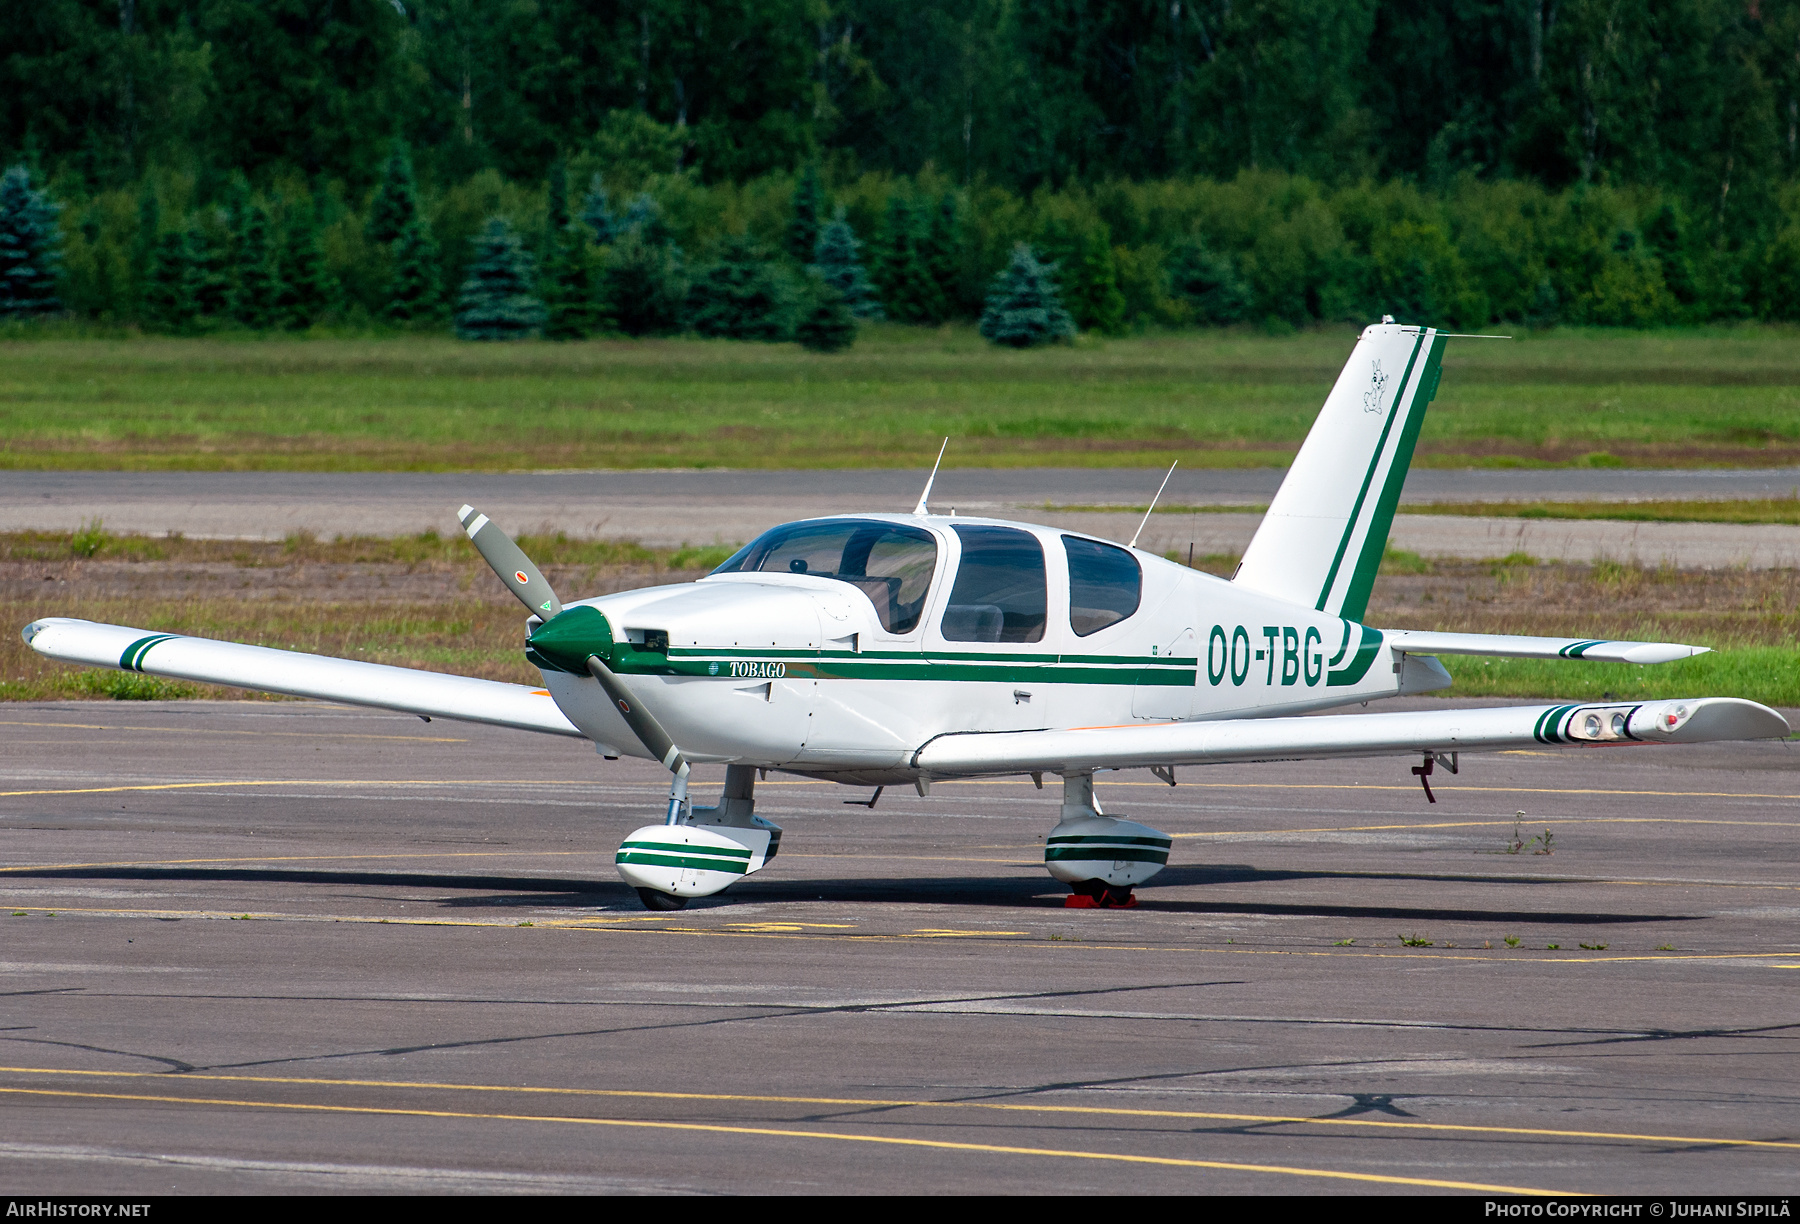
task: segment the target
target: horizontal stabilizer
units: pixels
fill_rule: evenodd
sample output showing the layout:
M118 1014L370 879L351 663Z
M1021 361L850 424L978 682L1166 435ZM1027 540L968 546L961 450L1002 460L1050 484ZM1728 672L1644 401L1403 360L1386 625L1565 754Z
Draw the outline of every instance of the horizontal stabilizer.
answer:
M1386 642L1392 649L1415 655L1465 655L1519 658L1556 659L1653 664L1677 661L1710 652L1710 648L1673 643L1644 642L1411 631L1384 631Z
M934 738L915 754L914 766L933 778L1033 772L1073 773L1093 770L1261 761L1491 751L1551 744L1600 745L1683 743L1782 738L1791 733L1781 714L1758 703L1729 697L1632 703L1578 704L1147 724L1048 731L954 734Z
M526 686L249 645L168 634L66 618L48 618L33 622L23 632L24 640L40 654L69 663L125 670L174 679L221 685L582 738L547 692Z

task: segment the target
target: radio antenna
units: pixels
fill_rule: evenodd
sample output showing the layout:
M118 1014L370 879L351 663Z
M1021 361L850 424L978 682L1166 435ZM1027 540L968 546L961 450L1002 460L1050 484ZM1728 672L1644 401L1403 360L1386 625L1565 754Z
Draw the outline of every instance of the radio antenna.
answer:
M1144 517L1137 531L1132 538L1127 547L1135 548L1143 530L1147 525L1159 499L1174 471L1179 461L1175 460L1169 469L1145 513Z
M928 502L939 466L948 444L947 436L940 448L939 454L919 500L912 513L916 515L929 515Z

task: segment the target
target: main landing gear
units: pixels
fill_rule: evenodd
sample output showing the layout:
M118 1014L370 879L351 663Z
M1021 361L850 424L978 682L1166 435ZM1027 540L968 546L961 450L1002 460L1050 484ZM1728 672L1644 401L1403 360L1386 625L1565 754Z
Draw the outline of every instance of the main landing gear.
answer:
M686 768L679 770L671 787L668 820L663 824L640 827L626 837L614 860L620 876L635 888L647 910L670 911L683 909L691 898L713 894L769 863L778 854L781 827L754 815L754 767L727 766L725 787L716 807L693 807L688 797Z
M1064 901L1065 908L1132 908L1138 904L1132 888L1150 879L1166 865L1172 841L1167 835L1145 825L1103 814L1093 794L1091 773L1065 775L1061 819L1045 841L1045 865L1053 877L1070 884L1073 893Z

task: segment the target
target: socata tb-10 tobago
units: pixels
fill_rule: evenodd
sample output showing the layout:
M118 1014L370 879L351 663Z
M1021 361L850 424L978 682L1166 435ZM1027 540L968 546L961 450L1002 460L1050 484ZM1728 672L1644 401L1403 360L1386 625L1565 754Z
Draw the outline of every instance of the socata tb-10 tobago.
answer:
M1611 746L1786 737L1783 717L1754 701L1724 698L1295 717L1305 713L1451 685L1437 655L1477 655L1659 663L1704 651L1674 644L1380 630L1360 624L1448 337L1435 330L1383 322L1364 331L1233 577L1228 582L1139 551L1057 528L929 514L925 492L913 514L838 516L772 528L701 580L563 604L533 564L488 517L464 506L460 520L479 551L530 610L526 655L543 673L543 689L58 618L38 620L23 631L32 648L58 660L584 738L606 755L657 759L674 774L665 821L630 832L617 852L617 869L652 909L675 909L764 867L779 846L780 828L754 815L753 782L766 769L873 787L999 775L1061 775L1061 817L1046 839L1045 867L1072 887L1071 905L1120 906L1167 862L1171 839L1153 828L1102 812L1091 787L1095 771L1148 768L1173 784L1176 766L1392 754L1422 756L1421 780L1438 758L1538 744ZM712 808L689 803L692 764L725 763L724 793Z

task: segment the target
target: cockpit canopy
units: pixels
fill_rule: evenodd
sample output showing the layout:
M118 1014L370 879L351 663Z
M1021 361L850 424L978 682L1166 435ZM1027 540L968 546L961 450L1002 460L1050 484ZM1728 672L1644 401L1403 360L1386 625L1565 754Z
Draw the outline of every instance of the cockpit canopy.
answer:
M936 568L939 544L931 532L917 526L877 520L826 519L787 524L768 531L735 554L712 573L790 573L840 581L855 586L869 598L885 631L907 635L919 626ZM1007 525L953 524L962 554L938 629L945 642L994 643L1037 643L1045 639L1049 611L1045 547L1034 533ZM1061 535L1069 582L1069 628L1084 638L1131 617L1139 609L1143 584L1142 568L1129 550L1084 537Z
M932 533L917 527L872 520L837 519L787 524L764 533L717 568L714 574L768 572L804 574L847 582L865 593L873 604L884 630L899 635L915 630L923 611L937 559L937 543Z

